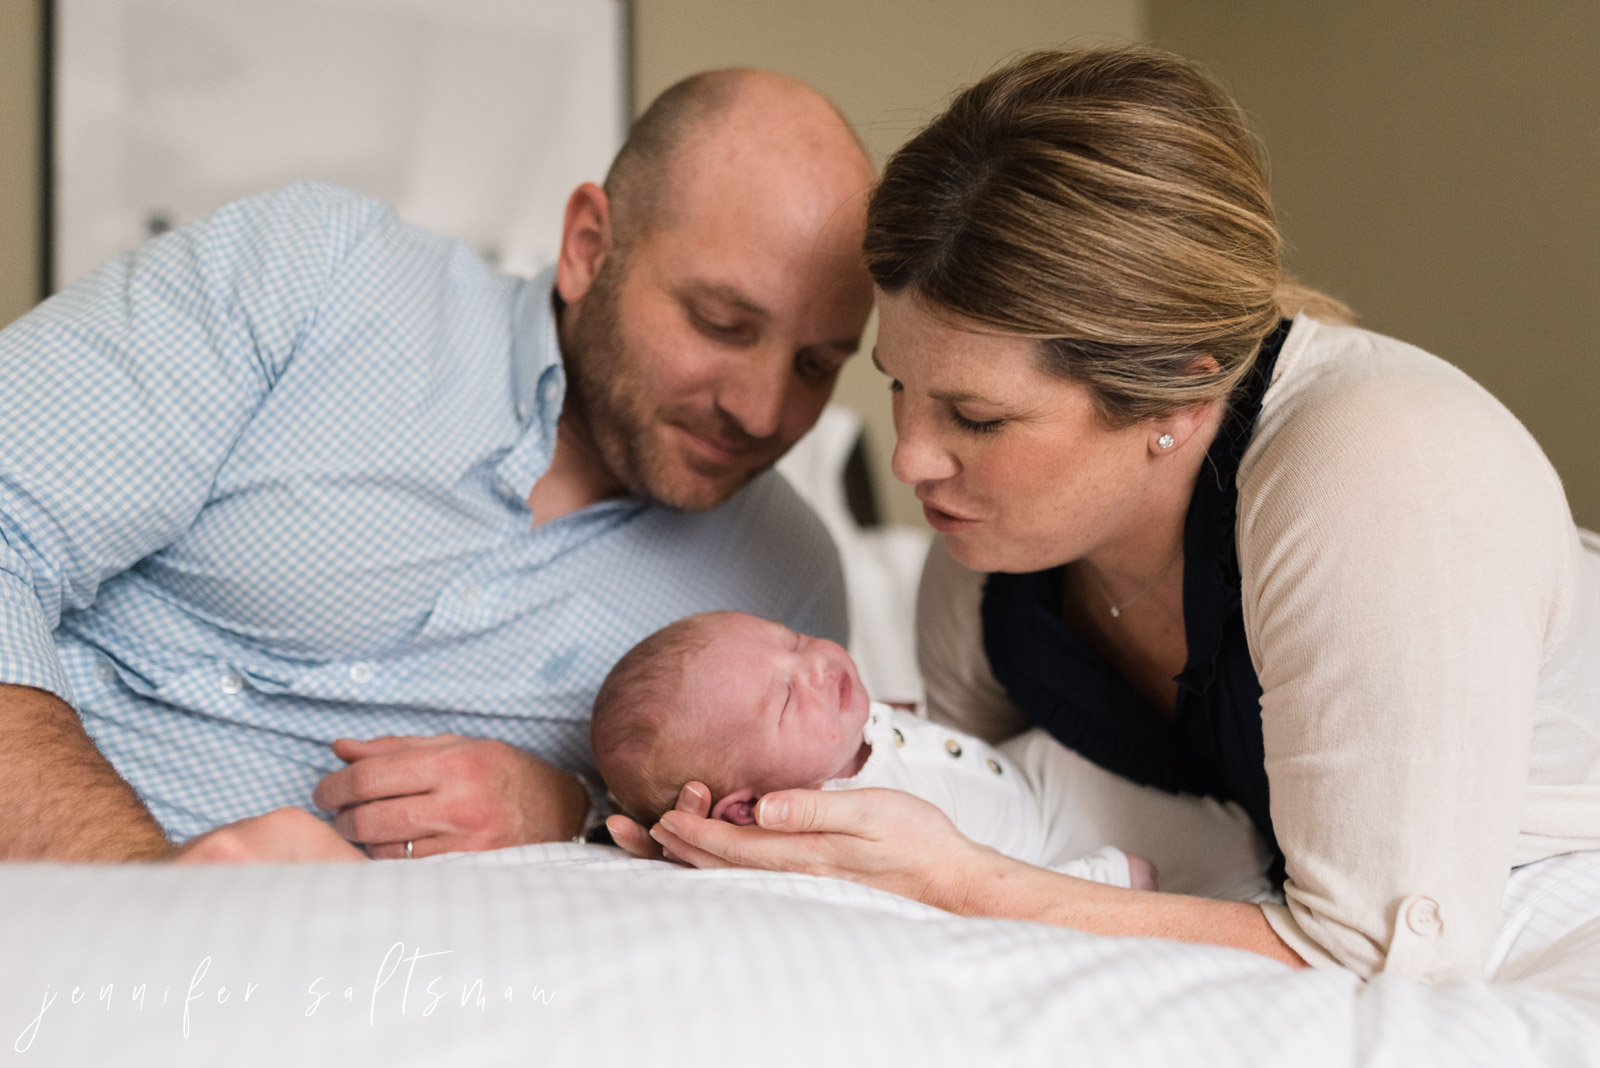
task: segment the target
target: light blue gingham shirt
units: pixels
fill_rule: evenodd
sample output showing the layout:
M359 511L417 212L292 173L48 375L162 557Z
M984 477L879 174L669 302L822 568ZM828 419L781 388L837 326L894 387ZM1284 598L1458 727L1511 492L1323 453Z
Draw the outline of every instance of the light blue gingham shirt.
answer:
M341 765L327 746L334 738L447 732L502 739L576 773L593 771L586 730L593 696L609 667L638 639L686 613L730 607L781 620L799 631L845 639L845 598L837 556L821 524L776 473L766 473L710 514L682 515L632 499L607 501L535 528L525 498L550 461L565 387L547 276L529 282L492 273L466 246L404 224L384 205L332 187L306 184L242 201L106 264L0 332L0 681L50 690L75 706L93 740L176 840L283 804L307 807L318 780Z

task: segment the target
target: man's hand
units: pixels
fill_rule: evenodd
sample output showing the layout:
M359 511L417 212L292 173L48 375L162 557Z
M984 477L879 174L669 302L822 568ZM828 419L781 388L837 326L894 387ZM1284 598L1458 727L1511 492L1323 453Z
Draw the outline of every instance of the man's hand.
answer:
M334 753L350 765L325 777L312 796L318 807L335 812L334 826L346 839L365 846L370 856L381 859L404 858L406 841L412 841L415 858L453 851L472 851L571 838L580 831L590 801L579 780L504 742L444 734L430 737L390 736L364 741L341 739L333 744Z
M301 808L282 808L220 827L188 841L172 857L173 862L183 864L276 862L337 862L364 861L365 857L325 823Z

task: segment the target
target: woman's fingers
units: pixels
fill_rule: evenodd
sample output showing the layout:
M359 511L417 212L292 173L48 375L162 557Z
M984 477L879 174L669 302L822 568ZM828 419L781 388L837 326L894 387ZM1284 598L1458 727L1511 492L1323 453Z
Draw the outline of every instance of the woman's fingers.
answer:
M606 819L606 825L615 844L631 855L644 859L660 859L663 855L672 860L683 860L682 856L675 856L669 851L665 852L653 833L631 818L622 814L614 814ZM675 811L682 812L699 819L707 819L711 807L710 790L701 783L691 781L681 789L677 799Z
M650 836L646 829L629 817L621 814L614 814L606 818L606 826L615 844L631 855L644 859L658 859L661 855L661 849Z
M753 866L733 862L706 850L696 847L666 828L662 823L658 823L650 830L650 835L661 847L666 857L677 862L704 869ZM703 823L720 823L721 821L702 820Z
M971 881L989 851L972 845L937 807L910 794L885 788L844 791L788 790L765 795L756 808L757 826L740 826L675 810L665 814L650 835L670 853L698 867L732 866L790 871L849 879L959 912Z
M710 789L703 784L696 781L691 781L682 787L674 809L703 818L709 817L711 806Z
M790 833L821 832L845 834L875 839L880 822L875 814L885 807L898 806L899 799L907 796L900 791L873 789L829 791L806 789L779 791L762 796L755 810L757 824L764 829Z
M739 826L719 820L704 819L674 810L663 815L662 819L652 830L652 837L677 858L698 867L744 867L774 870L811 871L815 869L816 839L754 826Z
M680 842L698 856L711 856L726 865L844 875L858 868L851 856L863 841L876 842L885 817L916 820L924 808L938 815L927 803L899 791L879 789L828 791L800 789L774 792L763 797L756 808L756 827L743 827L677 810L664 814L651 836L689 863L705 866L677 849ZM654 832L659 829L672 836L672 843Z

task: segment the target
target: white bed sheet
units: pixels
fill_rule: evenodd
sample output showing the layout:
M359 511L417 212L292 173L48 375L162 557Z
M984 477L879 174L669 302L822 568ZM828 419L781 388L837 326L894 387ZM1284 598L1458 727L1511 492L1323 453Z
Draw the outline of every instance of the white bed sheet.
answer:
M0 866L0 1063L77 1065L408 1064L916 1064L1299 1065L1600 1065L1600 853L1556 858L1516 873L1493 963L1496 984L1432 987L1381 977L1365 985L1343 972L1292 971L1244 952L1148 940L1107 939L1028 923L962 919L846 882L764 872L696 872L625 858L612 849L556 844L425 863L207 868Z

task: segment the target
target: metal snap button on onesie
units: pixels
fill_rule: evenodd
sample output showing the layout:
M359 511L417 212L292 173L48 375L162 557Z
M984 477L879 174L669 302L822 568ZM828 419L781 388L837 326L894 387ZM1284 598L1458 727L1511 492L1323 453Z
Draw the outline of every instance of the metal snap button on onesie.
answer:
M962 753L962 749L960 745L954 738L946 740L944 747L949 755L954 758L959 758Z

